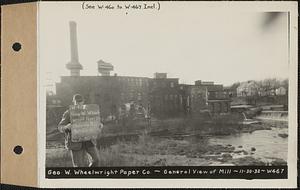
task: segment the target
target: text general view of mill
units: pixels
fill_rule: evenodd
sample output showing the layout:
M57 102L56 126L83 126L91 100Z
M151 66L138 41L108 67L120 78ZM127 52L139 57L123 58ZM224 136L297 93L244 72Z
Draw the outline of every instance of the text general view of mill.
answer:
M95 62L98 67L98 74L93 76L80 75L80 71L85 69L85 64L80 62L77 41L77 22L69 21L70 34L71 60L66 65L65 69L69 70L69 76L61 76L59 82L47 90L46 101L46 167L90 167L113 166L209 166L230 165L234 166L247 165L287 165L288 143L288 79L272 78L266 78L262 80L237 81L230 85L219 84L213 81L207 81L200 76L192 85L179 82L180 78L169 77L167 72L162 72L158 69L151 77L129 76L121 76L114 72L114 64L101 59Z

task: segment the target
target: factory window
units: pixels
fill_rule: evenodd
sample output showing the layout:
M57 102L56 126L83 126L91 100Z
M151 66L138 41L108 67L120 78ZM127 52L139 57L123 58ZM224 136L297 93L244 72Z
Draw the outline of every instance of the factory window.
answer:
M224 105L224 112L226 112L227 114L228 110L228 105L225 101L223 105Z
M138 100L142 100L142 93L138 93L138 94L137 97L138 95Z
M110 98L109 94L105 94L104 96L104 100L107 101L111 100L110 99Z
M170 82L170 87L173 88L174 88L174 82Z
M170 98L170 100L173 100L173 95L171 93Z
M165 100L168 100L168 95L165 95Z
M155 96L153 97L156 102L159 102L159 97L157 96Z

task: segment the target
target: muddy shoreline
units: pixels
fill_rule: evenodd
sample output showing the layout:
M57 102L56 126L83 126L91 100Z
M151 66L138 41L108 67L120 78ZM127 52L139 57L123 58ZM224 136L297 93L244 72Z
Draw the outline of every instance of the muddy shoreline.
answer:
M251 134L257 131L268 131L277 128L286 128L288 124L275 122L264 122L260 124L241 126L242 125L222 124L221 126L217 123L204 123L198 124L194 121L186 121L178 122L178 120L173 122L160 122L161 126L155 126L151 128L147 128L143 127L142 130L132 129L128 133L124 133L115 129L106 130L103 135L98 141L101 160L100 166L173 166L180 165L184 166L210 165L287 165L286 160L280 158L272 157L268 159L262 159L256 156L256 147L251 147L251 149L245 149L242 144L235 146L231 144L212 144L209 139L219 138L243 134ZM70 156L67 150L64 149L64 138L62 134L57 134L54 129L47 138L47 163L48 167L61 167L61 165L57 165L57 159L64 159L66 165L70 164ZM283 138L279 134L277 138ZM172 123L178 123L175 125Z

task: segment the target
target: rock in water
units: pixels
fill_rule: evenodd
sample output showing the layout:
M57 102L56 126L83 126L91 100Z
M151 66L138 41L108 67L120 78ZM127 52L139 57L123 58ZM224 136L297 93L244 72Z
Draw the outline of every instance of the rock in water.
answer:
M221 156L224 158L232 158L232 156L230 154L226 153Z
M227 162L233 158L229 153L224 153L226 154L223 154L221 159L220 160L220 161Z
M280 133L282 134L278 134L279 137L286 138L288 137L288 134L284 133Z
M251 151L256 151L256 149L257 148L253 147L252 146Z
M238 151L234 151L234 153L239 154L243 152L242 150L236 150Z

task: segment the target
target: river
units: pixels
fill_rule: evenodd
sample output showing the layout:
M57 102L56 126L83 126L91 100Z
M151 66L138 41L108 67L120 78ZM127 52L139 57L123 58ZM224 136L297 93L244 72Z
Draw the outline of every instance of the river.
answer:
M239 149L242 149L248 152L253 152L252 157L259 158L266 161L272 160L274 158L279 158L287 161L288 149L288 138L283 138L277 135L282 133L288 134L288 128L280 128L272 127L271 130L258 130L251 133L242 133L234 135L226 136L221 136L213 137L209 138L209 143L214 144L231 145L238 149L239 146L243 146ZM256 151L251 151L252 147L254 147ZM235 155L235 157L239 157L239 155Z

